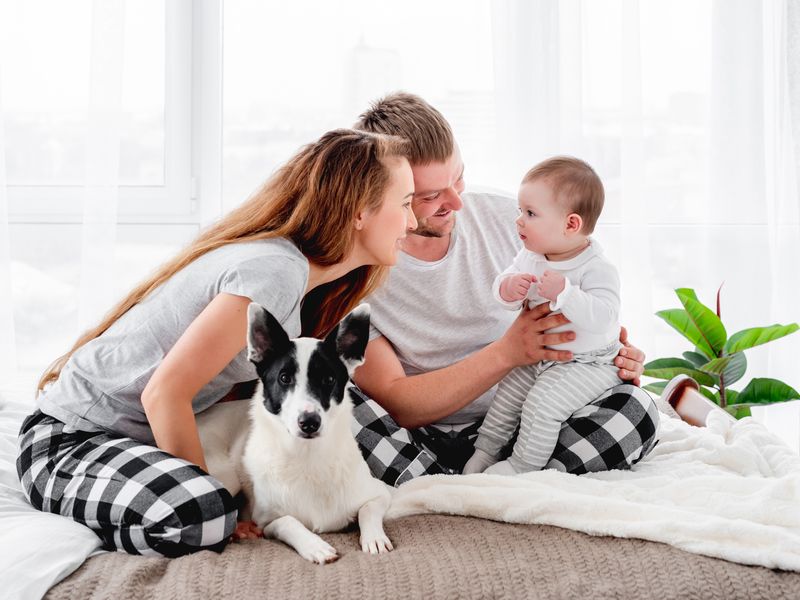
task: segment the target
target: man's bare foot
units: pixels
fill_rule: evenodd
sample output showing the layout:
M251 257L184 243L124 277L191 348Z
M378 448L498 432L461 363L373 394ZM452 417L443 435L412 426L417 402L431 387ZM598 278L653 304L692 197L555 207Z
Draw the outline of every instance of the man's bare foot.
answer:
M252 539L256 539L263 536L262 530L252 521L239 521L235 531L232 536L232 540Z

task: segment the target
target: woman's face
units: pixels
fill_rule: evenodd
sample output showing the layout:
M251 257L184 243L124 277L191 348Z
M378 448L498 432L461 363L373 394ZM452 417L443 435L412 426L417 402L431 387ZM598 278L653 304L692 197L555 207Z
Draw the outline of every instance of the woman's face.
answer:
M390 171L390 179L380 206L362 215L357 222L357 243L365 256L365 264L392 265L396 264L401 242L406 236L407 232L416 229L417 222L411 207L414 190L414 181L410 165L405 158L392 158L387 160L386 164Z

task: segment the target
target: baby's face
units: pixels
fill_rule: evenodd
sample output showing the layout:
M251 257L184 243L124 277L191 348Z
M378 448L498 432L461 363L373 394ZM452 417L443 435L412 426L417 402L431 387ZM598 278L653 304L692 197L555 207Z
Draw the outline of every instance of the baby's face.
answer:
M573 249L576 243L578 234L573 231L568 231L567 224L568 211L559 204L551 186L544 180L535 180L521 184L518 195L519 215L515 222L518 233L526 249L543 255L563 253Z

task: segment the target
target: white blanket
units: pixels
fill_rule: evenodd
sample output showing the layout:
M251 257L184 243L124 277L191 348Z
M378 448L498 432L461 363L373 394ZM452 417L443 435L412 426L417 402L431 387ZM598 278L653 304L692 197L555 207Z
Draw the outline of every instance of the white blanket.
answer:
M648 458L629 471L616 471L576 476L550 470L509 477L493 475L435 476L413 480L397 489L389 514L390 518L423 513L440 513L480 517L498 521L555 525L596 535L644 539L661 542L692 552L745 564L800 571L800 457L751 417L734 423L717 414L712 417L707 428L695 428L675 419L662 418L659 443Z

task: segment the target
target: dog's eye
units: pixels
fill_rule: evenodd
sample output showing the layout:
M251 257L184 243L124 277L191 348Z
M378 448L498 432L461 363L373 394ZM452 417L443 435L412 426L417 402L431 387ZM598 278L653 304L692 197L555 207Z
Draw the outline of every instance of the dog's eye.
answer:
M293 380L292 376L285 372L281 372L279 375L278 379L281 384L285 385L289 385L291 384Z
M323 382L325 386L331 387L334 385L335 381L334 377L329 375L324 378Z

